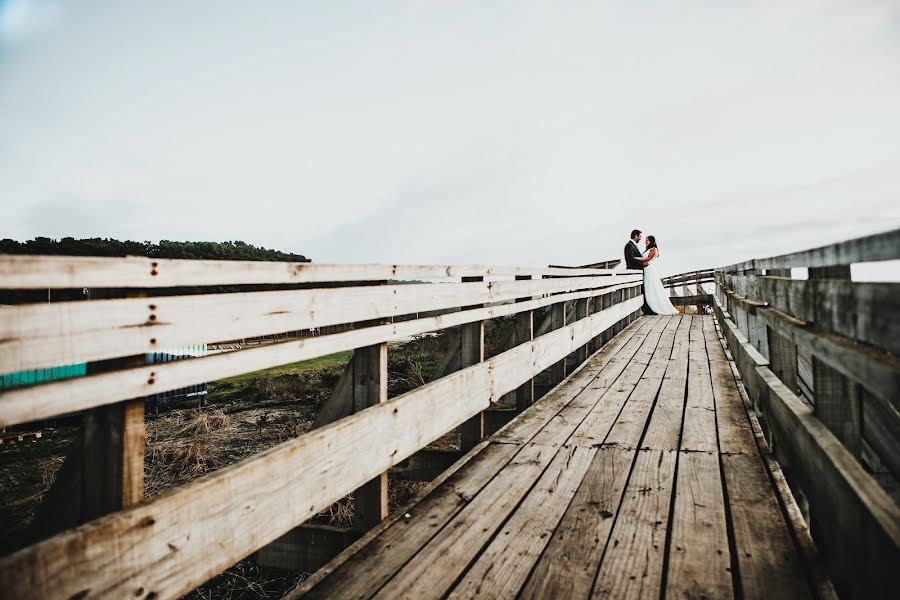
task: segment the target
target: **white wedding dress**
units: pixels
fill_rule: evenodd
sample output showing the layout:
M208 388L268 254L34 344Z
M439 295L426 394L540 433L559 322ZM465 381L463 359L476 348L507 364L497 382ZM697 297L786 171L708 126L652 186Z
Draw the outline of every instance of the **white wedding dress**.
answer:
M659 258L659 252L657 248L656 257L651 261L647 265L643 270L643 280L645 301L652 311L660 315L670 315L679 314L679 312L670 301L669 295L663 285L660 278L657 274L656 264ZM642 255L645 257L649 254L649 250Z

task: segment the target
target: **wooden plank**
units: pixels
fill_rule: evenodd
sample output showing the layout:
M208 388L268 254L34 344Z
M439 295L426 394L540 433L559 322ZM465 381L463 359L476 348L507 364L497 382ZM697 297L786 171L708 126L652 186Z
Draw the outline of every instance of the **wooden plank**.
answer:
M635 450L610 447L600 447L579 488L519 596L523 599L538 598L571 599L588 597L599 561L607 542L631 467Z
M671 536L668 546L668 571L666 576L665 595L672 598L733 598L733 593L725 509L718 457L716 452L681 451L678 458Z
M718 452L713 390L702 322L710 317L695 317L691 324L689 344L687 391L681 446L682 450L701 452Z
M199 340L220 341L376 319L468 305L502 302L528 295L579 291L622 282L622 277L563 278L543 280L373 286L123 299L8 306L0 315L0 371L7 372L138 354L193 344Z
M238 351L151 365L85 377L68 379L0 392L0 428L133 398L180 388L201 382L212 381L245 373L349 350L378 343L402 340L410 336L480 320L513 314L520 310L532 310L556 302L556 296L519 304L508 304L432 317L261 346ZM335 406L331 414L343 416L350 413L352 408L346 395L345 402ZM591 290L560 296L568 298L597 293Z
M660 450L640 450L638 454L620 507L616 516L609 543L603 556L592 594L593 598L646 598L659 599L664 565L664 556L676 457L676 452Z
M862 435L866 443L870 446L881 462L885 464L895 478L900 479L900 413L887 403L863 390L861 394L862 415Z
M575 320L579 320L588 316L588 305L589 299L586 298L575 301ZM586 344L575 351L574 356L575 360L579 365L586 360L588 356L588 348Z
M447 597L452 599L471 598L505 598L514 597L526 580L580 485L597 451L591 448L570 447L562 449L521 504Z
M526 445L512 461L493 478L449 523L372 597L376 598L391 599L403 597L410 598L441 597L446 594L473 558L486 544L521 501L546 468L557 453L557 449L544 446Z
M742 454L752 456L758 455L758 450L743 403L732 372L726 360L725 355L716 332L714 330L704 332L706 337L707 353L709 357L715 407L716 425L718 433L719 451L724 454Z
M589 413L578 420L580 424L568 440L569 444L588 447L599 445L605 441L619 414L640 381L643 374L651 360L663 330L672 317L652 317L653 327L640 349L631 359L622 355L618 361L618 369L602 372L588 388L588 392L598 391L592 404L587 406ZM567 422L571 418L561 414L561 419ZM536 436L535 440L540 440L541 436Z
M734 533L735 553L739 567L742 596L745 600L757 599L764 600L777 597L792 598L810 598L811 594L806 582L805 574L763 464L758 455L735 454L721 456L722 465L728 497L730 517Z
M460 367L464 368L474 365L483 361L485 357L484 336L484 321L478 321L460 326ZM485 431L484 424L484 415L481 411L461 425L460 430L461 439L460 446L462 451L467 451L473 448L483 440ZM463 282L474 282L483 278L463 278ZM477 308L476 306L465 308Z
M821 329L869 344L893 353L900 351L900 316L899 283L854 282L837 280L794 280L782 277L730 276L726 277L729 288L738 294L759 302L767 302L769 306L802 320L813 322Z
M623 351L612 360L583 391L557 413L533 438L532 442L547 445L556 445L569 444L583 446L593 445L593 439L587 441L589 432L596 435L598 440L609 430L616 418L616 412L635 390L640 378L656 348L660 337L668 319L657 319L637 353ZM590 423L586 422L587 415L593 415L592 422L599 423L599 429L595 432ZM610 391L614 385L616 390ZM605 416L597 416L598 412Z
M813 383L815 398L815 414L836 436L854 456L859 457L861 452L862 430L861 400L858 386L840 373L813 356L812 359Z
M590 384L592 383L599 373L604 371L617 358L616 365L621 365L619 372L625 367L625 362L618 357L622 354L633 356L654 324L651 320L645 319L623 331L595 356L586 367L573 374L532 407L518 417L502 430L493 436L496 441L514 443L523 443L532 439L552 419ZM614 381L616 377L611 377L610 382Z
M767 326L769 357L771 369L785 384L791 390L796 393L798 389L798 380L797 347L793 342Z
M859 597L892 597L900 595L897 579L889 575L893 565L900 562L900 509L826 427L814 416L812 408L802 403L764 364L753 367L747 357L754 351L734 333L734 324L723 316L721 306L717 305L720 323L740 368L743 382L751 382L747 390L761 395L768 425L777 435L781 449L789 458L794 476L808 498L820 522L829 525L820 529L823 555L838 592Z
M605 444L614 445L626 448L638 448L640 444L652 410L655 404L668 367L671 363L670 358L672 353L676 331L680 323L681 316L673 316L666 324L649 364L620 412L604 441Z
M457 467L455 472L433 488L422 500L400 514L382 531L373 531L310 579L286 596L285 600L302 597L307 599L339 597L348 600L360 600L370 597L380 588L455 516L519 452L520 446L505 444L484 444L484 449L477 453L471 453L464 468Z
M803 251L766 258L756 259L722 268L726 273L760 269L780 269L796 267L827 267L835 265L845 265L863 262L870 262L900 259L900 228L890 231L823 246Z
M589 268L572 268L499 266L393 265L370 264L352 265L270 261L228 261L167 259L136 257L87 257L32 255L0 255L0 289L121 288L152 288L266 284L288 284L446 278L511 275L568 277L581 276L614 276L623 272Z
M658 450L679 450L683 415L686 396L690 331L693 319L701 318L683 314L680 319L671 355L654 409L642 444L642 448Z
M354 413L359 413L371 407L387 402L388 374L387 370L388 354L387 343L382 343L355 350L352 362L352 397ZM353 492L355 511L353 526L362 531L370 529L388 516L388 474L385 470Z
M491 399L510 391L636 309L640 301L633 299L473 366L269 450L144 503L61 534L0 560L0 587L14 597L68 598L81 591L86 580L108 597L131 595L139 588L167 597L182 594L305 520L490 405Z

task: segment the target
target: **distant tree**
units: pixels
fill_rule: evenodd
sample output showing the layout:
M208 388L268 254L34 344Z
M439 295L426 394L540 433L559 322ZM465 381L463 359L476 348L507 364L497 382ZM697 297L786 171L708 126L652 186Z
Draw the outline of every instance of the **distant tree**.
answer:
M0 240L0 254L41 254L87 256L120 256L133 255L157 258L173 258L223 260L311 262L308 258L300 254L288 253L251 245L241 241L211 242L199 242L162 240L158 243L129 241L122 241L110 238L94 238L76 239L68 236L57 240L45 237L37 237L24 242L8 239Z

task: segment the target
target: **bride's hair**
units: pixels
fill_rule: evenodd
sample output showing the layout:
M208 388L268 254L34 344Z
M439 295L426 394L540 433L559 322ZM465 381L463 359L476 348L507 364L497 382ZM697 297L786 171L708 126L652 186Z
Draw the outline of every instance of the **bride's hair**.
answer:
M654 248L658 248L655 238L655 236L651 235L647 235L646 238L647 242L649 242L647 248L650 249Z

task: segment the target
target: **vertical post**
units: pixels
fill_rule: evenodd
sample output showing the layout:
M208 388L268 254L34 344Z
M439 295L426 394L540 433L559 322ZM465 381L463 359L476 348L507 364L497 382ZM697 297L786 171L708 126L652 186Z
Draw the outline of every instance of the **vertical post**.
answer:
M814 409L817 416L844 444L856 458L860 456L862 443L861 404L859 386L837 371L812 356L811 360L813 380ZM823 279L844 280L850 285L851 274L849 265L838 265L827 267L809 268L809 280Z
M551 320L550 329L551 331L559 329L566 325L566 302L558 302L550 306L550 316ZM555 386L565 378L565 357L563 359L552 365L550 369L551 373L551 385Z
M514 334L516 346L532 341L534 337L533 316L533 311L529 310L515 314ZM534 379L530 378L515 390L515 394L517 411L523 411L534 403ZM531 280L531 275L525 276L516 276L516 280ZM515 301L521 302L530 300L532 298L529 297L525 298L519 298Z
M387 401L388 375L387 371L388 357L387 343L381 343L354 350L350 366L352 373L352 413L357 413L367 408ZM388 516L388 472L383 472L356 490L354 496L356 513L355 528L364 531L369 530Z
M81 451L83 459L81 474L81 507L79 521L83 523L136 504L143 499L144 485L144 453L145 439L144 398L139 398L91 409L85 413L81 441ZM145 354L87 363L86 374L92 374L145 365L146 359ZM146 297L146 292L109 290L98 295L109 297ZM148 305L149 320L155 320L155 305L150 301Z
M583 298L575 301L575 320L578 321L588 317L588 306L589 298ZM586 344L576 349L575 353L576 364L579 365L583 363L587 359L588 353L588 345Z
M484 327L483 320L462 325L460 331L460 368L466 368L484 360ZM468 451L484 439L484 412L480 412L462 424L460 428L461 438L461 450ZM483 277L463 277L462 282L468 282L483 281ZM477 308L477 306L463 308Z
M755 309L747 314L748 339L753 347L759 351L761 355L767 359L769 358L768 337L765 321L757 315ZM762 276L762 270L752 270L744 274L750 276ZM764 301L764 298L755 298L753 300Z

